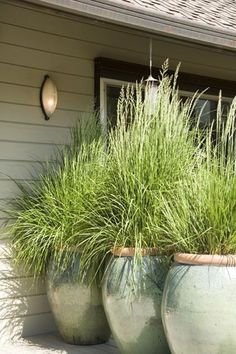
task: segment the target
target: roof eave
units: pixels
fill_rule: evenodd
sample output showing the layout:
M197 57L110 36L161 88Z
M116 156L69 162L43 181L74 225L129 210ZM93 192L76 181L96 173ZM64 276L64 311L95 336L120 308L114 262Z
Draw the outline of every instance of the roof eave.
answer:
M140 9L134 10L129 6L125 6L117 3L117 5L106 0L99 0L95 2L94 0L27 0L25 1L52 8L64 11L108 22L130 27L144 31L173 37L200 43L231 50L236 50L236 35L228 31L223 31L194 23L171 18L170 17L157 15L153 16L151 11Z

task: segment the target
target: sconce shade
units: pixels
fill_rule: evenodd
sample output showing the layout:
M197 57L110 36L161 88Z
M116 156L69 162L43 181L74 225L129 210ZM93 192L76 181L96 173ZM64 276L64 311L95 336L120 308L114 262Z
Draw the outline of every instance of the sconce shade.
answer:
M58 97L56 85L54 83L50 78L48 75L46 75L42 84L40 92L40 99L41 107L45 116L46 121L47 119L48 121L56 109Z
M146 82L145 93L145 100L147 107L149 113L152 114L155 112L157 95L158 87L158 80L156 79L151 75L144 81Z

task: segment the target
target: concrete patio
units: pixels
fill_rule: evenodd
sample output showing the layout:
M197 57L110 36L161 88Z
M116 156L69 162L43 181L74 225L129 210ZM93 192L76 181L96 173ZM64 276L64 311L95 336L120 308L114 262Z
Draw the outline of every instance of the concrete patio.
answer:
M93 346L77 346L66 344L61 340L59 336L55 335L45 335L41 336L36 336L25 338L18 342L1 346L0 351L1 354L64 354L119 354L118 350L115 345L113 340L106 344L97 345Z

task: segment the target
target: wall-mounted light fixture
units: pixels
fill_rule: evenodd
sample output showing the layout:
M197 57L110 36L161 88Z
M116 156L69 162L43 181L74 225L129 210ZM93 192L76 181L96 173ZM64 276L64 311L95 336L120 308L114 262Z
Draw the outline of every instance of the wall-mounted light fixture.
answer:
M148 107L149 112L152 114L154 113L155 109L156 98L158 86L158 80L153 77L152 74L152 39L150 39L149 52L149 64L150 72L149 77L145 80L146 84L145 100L146 100Z
M49 120L56 108L57 104L58 97L56 85L55 84L48 75L46 75L40 89L40 101L41 107L45 117L45 120Z

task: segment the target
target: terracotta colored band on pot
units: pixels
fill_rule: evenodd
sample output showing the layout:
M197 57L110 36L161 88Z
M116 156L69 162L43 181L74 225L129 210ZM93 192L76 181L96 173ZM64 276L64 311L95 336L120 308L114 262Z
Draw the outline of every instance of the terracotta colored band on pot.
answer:
M125 257L132 257L136 255L147 256L156 256L159 254L157 248L144 248L138 249L134 248L122 247L113 247L111 251L114 256Z
M216 254L212 255L196 254L178 253L174 255L174 260L179 263L185 264L196 265L207 265L226 266L236 266L236 255L218 255Z

